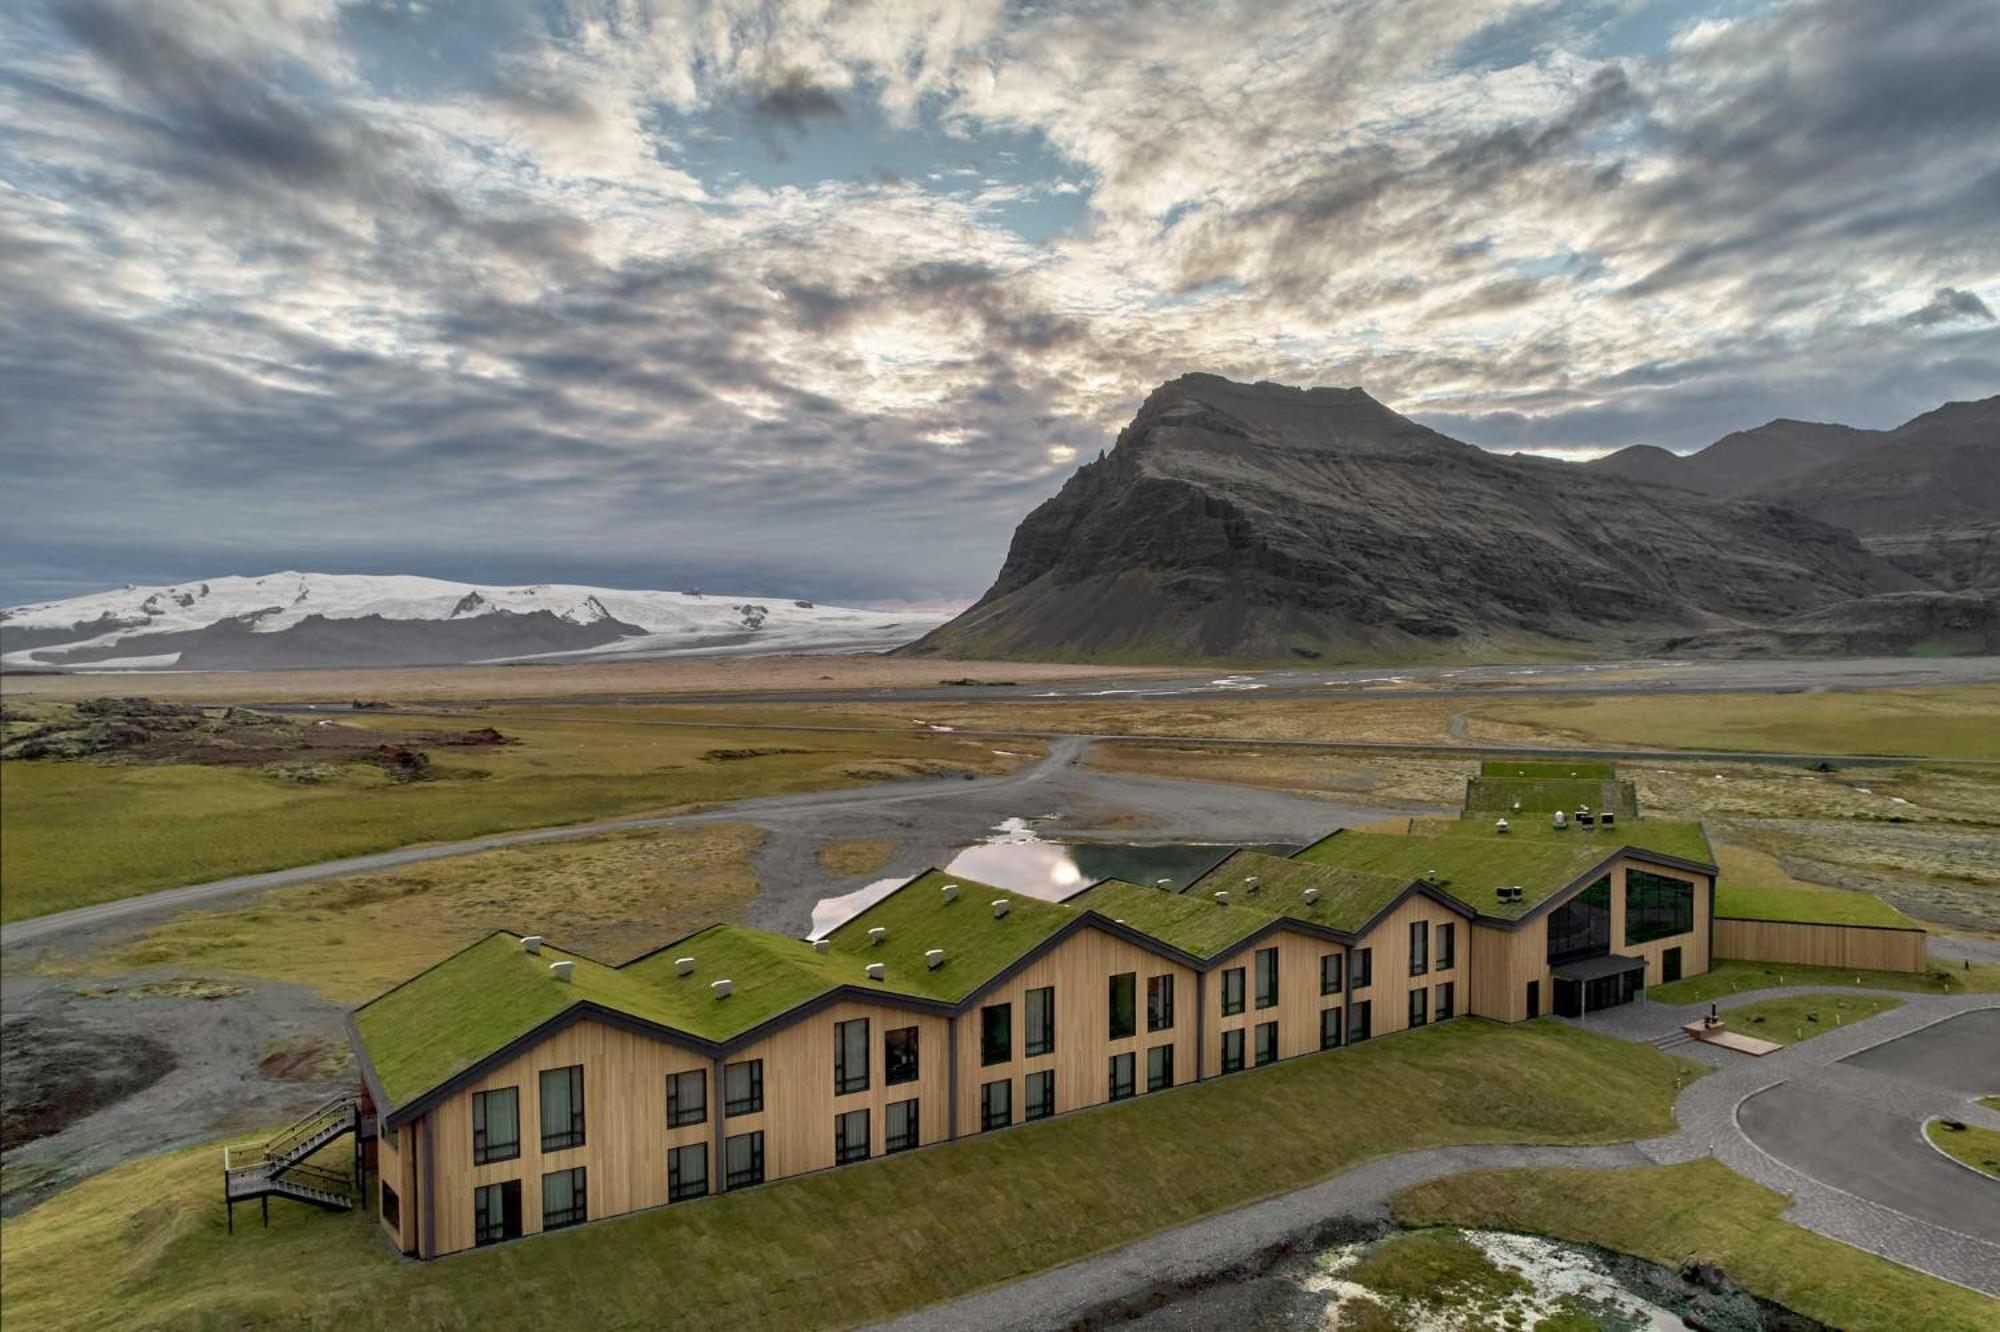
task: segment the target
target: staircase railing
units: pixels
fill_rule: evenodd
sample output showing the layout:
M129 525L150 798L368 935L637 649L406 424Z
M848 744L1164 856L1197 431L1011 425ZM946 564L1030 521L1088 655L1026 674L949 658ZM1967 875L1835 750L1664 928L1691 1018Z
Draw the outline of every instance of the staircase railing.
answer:
M357 1103L353 1095L343 1095L330 1100L279 1132L263 1146L266 1159L279 1163L287 1162L315 1138L340 1125L342 1121L353 1122L357 1114Z

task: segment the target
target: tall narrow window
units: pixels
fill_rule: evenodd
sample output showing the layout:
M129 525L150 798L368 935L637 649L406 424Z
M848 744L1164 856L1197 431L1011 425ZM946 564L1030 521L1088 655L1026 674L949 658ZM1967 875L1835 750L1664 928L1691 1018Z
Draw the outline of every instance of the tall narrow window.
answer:
M1429 1002L1428 989L1418 988L1410 991L1408 997L1408 1026L1414 1028L1423 1026L1427 1022Z
M474 1212L476 1245L484 1245L519 1237L522 1233L522 1213L521 1182L516 1179L475 1187Z
M1342 1044L1342 1009L1336 1006L1322 1010L1321 1018L1320 1049L1325 1050L1337 1049Z
M981 1010L981 1065L990 1065L1006 1062L1012 1058L1011 1004L984 1005Z
M763 1077L763 1061L759 1059L727 1064L724 1068L724 1107L725 1117L760 1113L764 1108Z
M1136 996L1136 973L1128 972L1111 975L1109 979L1109 1039L1117 1040L1135 1035L1137 1027Z
M398 1195L387 1182L380 1183L380 1214L382 1223L391 1230L400 1233L400 1207Z
M1224 1016L1240 1014L1245 1010L1245 969L1241 967L1225 969L1222 974L1221 1011Z
M545 1232L580 1223L587 1219L586 1168L579 1166L543 1174L542 1180L542 1227Z
M1221 1071L1226 1074L1242 1070L1245 1066L1245 1033L1240 1027L1222 1032L1221 1047Z
M1275 946L1258 950L1256 957L1256 1008L1263 1009L1277 1006L1279 999L1279 951Z
M1455 923L1444 923L1436 926L1436 969L1441 972L1451 970L1455 964Z
M1031 1057L1052 1053L1055 1045L1055 992L1053 987L1038 987L1027 991L1024 998L1025 1012L1024 1054Z
M915 1148L919 1145L920 1126L919 1100L913 1098L891 1103L885 1108L885 1126L884 1153L888 1154Z
M726 1138L724 1150L726 1185L730 1190L764 1183L764 1132L759 1130Z
M667 1076L668 1105L668 1124L670 1128L686 1127L705 1123L708 1113L706 1098L706 1071L697 1069Z
M1436 1020L1441 1021L1454 1017L1454 985L1448 981L1435 986L1435 1000L1434 1011Z
M1419 921L1409 925L1409 974L1413 976L1425 974L1429 970L1428 956L1429 922Z
M516 1159L520 1153L518 1101L518 1088L510 1087L473 1094L472 1099L474 1165Z
M1272 1021L1259 1024L1256 1029L1256 1064L1260 1066L1274 1062L1278 1059L1278 1022Z
M869 1019L862 1018L835 1023L834 1054L834 1089L836 1095L865 1091L869 1086Z
M1172 1043L1164 1043L1148 1049L1147 1088L1148 1093L1169 1089L1174 1086L1174 1047Z
M1116 1101L1129 1098L1136 1094L1135 1073L1136 1058L1130 1052L1111 1056L1109 1062L1109 1100Z
M541 1071L540 1079L541 1148L546 1152L582 1146L585 1141L584 1075L581 1064Z
M1170 973L1148 977L1147 1026L1149 1033L1170 1029L1174 1024L1174 976Z
M864 1108L835 1115L835 1140L836 1164L846 1164L866 1160L870 1154L870 1112Z
M1320 967L1321 987L1322 995L1339 994L1342 990L1343 955L1338 952L1330 952L1322 955Z
M676 1202L706 1195L708 1191L708 1146L705 1142L669 1149L669 1202Z
M1366 988L1372 984L1372 948L1360 948L1352 952L1352 987L1356 990Z
M1055 1113L1055 1074L1052 1069L1030 1074L1025 1079L1025 1107L1024 1119L1030 1121L1048 1117Z
M982 1131L1006 1127L1012 1123L1012 1084L1010 1079L1001 1079L983 1084L981 1091L981 1123Z
M885 1033L885 1084L892 1086L918 1081L919 1076L919 1027L912 1026L890 1030Z
M1358 1001L1352 1005L1348 1034L1348 1043L1364 1042L1372 1037L1372 1001Z

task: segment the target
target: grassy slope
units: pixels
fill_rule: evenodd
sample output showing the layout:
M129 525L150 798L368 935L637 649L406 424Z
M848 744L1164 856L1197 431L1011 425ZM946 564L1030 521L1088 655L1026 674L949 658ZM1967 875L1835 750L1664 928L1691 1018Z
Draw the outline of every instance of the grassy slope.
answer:
M1737 1175L1712 1159L1683 1164L1608 1171L1575 1169L1478 1171L1433 1181L1400 1194L1393 1204L1398 1220L1415 1225L1456 1225L1514 1230L1607 1247L1673 1266L1691 1258L1718 1265L1751 1292L1850 1332L1900 1332L1920 1326L1930 1332L1978 1332L2000 1321L2000 1303L1792 1225L1781 1219L1789 1200Z
M1730 1009L1725 1016L1729 1029L1784 1046L1838 1029L1842 1025L1900 1007L1903 1001L1886 995L1847 992L1780 997ZM1818 1021L1808 1021L1808 1014L1816 1014Z
M1851 988L1856 987L1927 993L2000 992L2000 966L1980 965L1965 970L1956 967L1924 973L1883 972L1721 959L1709 972L1665 985L1650 987L1647 992L1653 1000L1677 1005L1706 1002L1740 992L1800 986Z
M897 844L892 838L835 840L822 845L816 852L817 863L827 874L837 877L849 877L879 873L893 857Z
M1717 842L1714 846L1718 867L1716 909L1717 916L1774 921L1796 921L1915 928L1920 924L1872 894L1820 885L1793 878L1773 856L1750 848Z
M1697 1067L1642 1047L1543 1022L1504 1028L1466 1019L1129 1103L429 1264L400 1263L382 1248L369 1221L276 1204L269 1233L251 1225L226 1238L215 1190L217 1154L208 1148L137 1161L85 1182L9 1222L1 1291L12 1322L41 1329L243 1325L264 1320L339 1327L653 1326L670 1310L678 1327L845 1326L976 1290L1321 1178L1379 1154L1458 1141L1614 1141L1671 1131L1675 1079Z
M9 762L0 785L0 875L7 885L0 918L19 919L170 886L309 863L401 846L747 796L844 786L949 768L999 772L1019 760L995 756L989 745L925 733L872 735L700 730L600 723L507 719L502 728L522 743L495 749L436 749L432 758L445 772L430 780L399 785L363 766L322 785L300 785L256 771L187 765ZM449 729L449 723L390 717L342 718L387 731ZM702 757L717 747L800 750L726 762Z
M1953 1131L1944 1130L1938 1120L1931 1120L1925 1126L1926 1135L1931 1142L1952 1157L1996 1179L2000 1179L2000 1131L1976 1125Z

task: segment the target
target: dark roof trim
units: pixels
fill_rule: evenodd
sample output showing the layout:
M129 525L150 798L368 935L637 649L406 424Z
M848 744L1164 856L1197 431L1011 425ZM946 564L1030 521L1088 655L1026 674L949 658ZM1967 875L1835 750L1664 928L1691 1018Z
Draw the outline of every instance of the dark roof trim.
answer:
M1345 831L1345 827L1340 827L1305 845L1300 847L1290 854L1286 859L1298 859L1308 852L1340 835Z
M1380 909L1355 932L1356 939L1366 936L1413 895L1422 895L1471 920L1478 920L1478 913L1474 908L1424 880L1413 880L1386 905Z
M391 1108L391 1104L378 1074L359 1034L354 1012L350 1011L343 1014L343 1020L363 1081L376 1108L378 1117L386 1116Z
M1714 865L1691 861L1665 854L1626 846L1612 852L1602 860L1519 916L1510 918L1479 913L1475 918L1477 923L1495 928L1516 930L1549 913L1608 873L1619 860L1628 858L1708 876L1712 894L1719 869Z
M1788 925L1828 928L1869 930L1885 932L1928 934L1928 930L1920 927L1896 927L1846 922L1793 920L1743 917L1725 917L1712 914L1711 921L1727 921L1732 923Z

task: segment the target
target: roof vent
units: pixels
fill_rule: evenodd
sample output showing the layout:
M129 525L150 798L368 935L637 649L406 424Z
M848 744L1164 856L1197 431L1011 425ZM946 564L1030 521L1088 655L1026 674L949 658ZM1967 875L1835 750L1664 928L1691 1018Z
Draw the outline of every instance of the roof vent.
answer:
M571 981L574 964L571 960L561 960L549 964L549 970L556 981L567 982Z
M1316 903L1320 895L1318 888L1306 888L1303 893L1303 898L1306 904L1310 905Z
M886 941L887 935L886 927L877 926L869 928L868 935L871 945L880 945Z
M1225 890L1214 892L1214 897L1218 905L1223 906L1229 905L1231 898L1230 893Z
M1566 816L1563 811L1558 810L1554 812L1552 819L1552 826L1557 829L1564 829L1567 825L1567 821Z
M1258 891L1260 880L1257 876L1245 877L1244 883L1247 891L1254 892Z
M696 958L692 956L683 956L675 960L675 966L676 974L684 977L692 974L696 965Z
M872 981L880 982L884 980L886 975L886 965L881 963L872 963L867 965L866 970L867 978Z
M545 941L543 936L537 935L528 935L520 938L520 945L527 954L539 955L542 945Z
M927 969L935 970L944 964L945 958L945 951L939 947L925 951L925 958Z
M727 999L733 992L733 980L725 978L711 982L711 989L714 996L717 1000Z
M828 953L830 946L830 940L823 937L811 941L816 952L823 954Z
M941 884L940 892L944 902L948 904L957 901L960 894L959 884L954 883Z
M1497 833L1506 834L1509 830L1509 821L1504 817L1496 820L1495 829Z
M1614 826L1615 818L1615 814L1610 811L1601 812L1597 817L1600 826L1608 828Z
M1010 909L1010 899L994 899L991 904L994 918L999 919L1006 917Z

